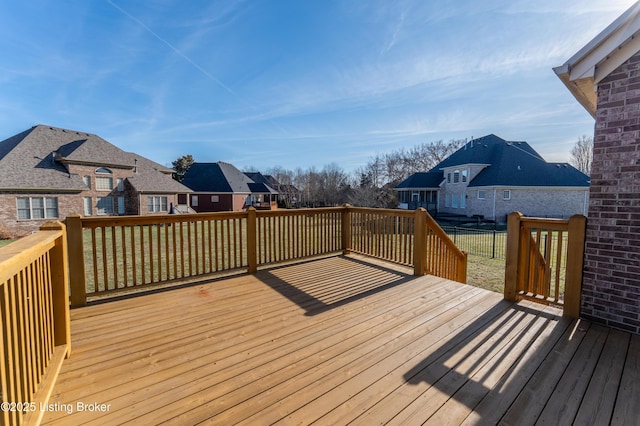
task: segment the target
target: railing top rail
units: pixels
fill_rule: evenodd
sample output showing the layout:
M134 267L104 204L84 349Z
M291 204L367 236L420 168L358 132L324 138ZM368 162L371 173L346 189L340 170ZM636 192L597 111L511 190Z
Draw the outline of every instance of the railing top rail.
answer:
M63 236L63 231L40 231L36 233L20 239L4 247L0 248L0 283L4 282L13 276L16 272L29 264L43 253L54 247L57 239Z
M281 216L309 215L314 215L326 213L337 212L342 212L344 209L344 207L322 207L318 208L289 209L267 210L256 210L256 216L272 216L276 217Z
M347 209L351 212L368 213L366 212L374 213L382 215L394 216L405 217L415 217L415 210L388 209L374 208L360 207L356 207L348 206Z
M178 214L168 215L129 216L82 217L81 220L83 228L92 228L114 226L137 225L145 225L166 224L193 221L212 220L220 220L236 218L247 218L247 212L215 212L211 213Z
M569 219L550 219L540 218L522 217L520 220L521 225L526 229L533 229L540 228L538 229L559 230L563 230L563 231L568 229Z

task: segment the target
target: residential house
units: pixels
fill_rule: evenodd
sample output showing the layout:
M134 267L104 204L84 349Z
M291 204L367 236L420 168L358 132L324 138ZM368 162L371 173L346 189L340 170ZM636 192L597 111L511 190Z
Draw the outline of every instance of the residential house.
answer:
M245 174L232 165L224 162L208 163L201 163L195 162L185 174L182 183L193 191L190 197L190 207L199 212L232 211L241 211L251 206L262 209L277 209L277 191L267 184L268 180L259 173ZM186 200L186 196L180 199L182 201Z
M168 213L172 204L176 204L178 194L188 194L190 190L171 178L172 170L134 153L125 152L95 134L88 133L42 125L38 125L0 142L0 224L6 233L15 236L25 235L36 230L44 222L51 219L62 220L69 214L81 214L85 216L104 215L139 215Z
M427 173L416 173L398 185L395 189L398 193L399 207L405 209L425 208L433 214L483 218L501 223L506 222L506 216L513 211L520 211L526 215L542 217L568 217L577 213L585 214L588 202L589 177L566 163L547 163L527 142L507 141L492 134L470 141Z
M640 334L640 1L634 5L562 65L553 70L577 100L595 120L594 144L587 226L581 308L581 317Z

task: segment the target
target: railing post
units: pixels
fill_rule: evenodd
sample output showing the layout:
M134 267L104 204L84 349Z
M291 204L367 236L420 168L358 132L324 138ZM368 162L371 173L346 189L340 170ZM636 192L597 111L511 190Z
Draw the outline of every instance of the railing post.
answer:
M463 262L459 263L458 265L459 267L457 271L456 281L465 284L467 283L467 270L468 256L467 252L463 251L464 258Z
M62 231L61 236L56 239L55 245L50 253L53 309L54 323L54 342L56 346L66 345L66 358L69 358L71 354L71 340L68 285L69 279L69 272L67 260L66 226L62 223L57 221L55 222L47 222L40 227L40 231Z
M86 286L83 237L82 217L79 214L67 215L66 221L67 235L68 261L71 298L71 307L78 307L86 305Z
M342 238L342 247L343 255L347 255L350 254L350 249L352 234L351 235L352 230L351 213L349 204L344 204L342 212L342 218L341 224L342 228L341 232Z
M523 216L521 212L513 212L508 215L507 226L506 260L504 291L504 299L513 302L516 300L516 293L518 277L518 269L520 230L520 221Z
M426 267L426 217L427 213L424 208L419 208L415 210L414 229L414 257L413 261L414 265L414 275L419 276L425 275Z
M247 256L248 270L249 274L255 274L257 271L257 218L256 209L252 206L247 209L248 216L247 217Z
M582 215L574 215L569 219L568 228L568 241L566 267L564 307L563 315L573 318L579 318L580 312L581 292L583 272L584 251L585 241L586 217Z

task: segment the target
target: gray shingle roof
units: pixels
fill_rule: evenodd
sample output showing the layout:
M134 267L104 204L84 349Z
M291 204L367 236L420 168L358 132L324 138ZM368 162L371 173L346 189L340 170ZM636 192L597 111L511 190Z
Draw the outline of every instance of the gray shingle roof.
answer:
M86 188L81 176L69 173L64 163L89 164L99 166L128 168L133 169L136 158L138 161L138 174L130 181L139 192L162 192L179 193L190 192L188 188L173 180L167 173L169 169L136 154L123 151L97 135L43 125L37 125L30 129L0 142L0 190L34 190L69 191L78 192Z
M443 175L442 171L434 171L430 172L421 172L415 173L402 182L396 186L396 189L425 189L429 188L434 189L438 189L439 186L443 179Z
M229 163L221 162L215 163L194 163L185 174L182 183L191 189L196 192L221 193L260 194L278 193L265 183L266 179L259 173L253 175L257 178L264 181L257 182L250 178L251 173L246 174L242 172Z
M192 192L189 188L170 177L173 170L158 164L146 158L133 153L126 153L137 160L137 171L132 177L126 178L137 192L144 193L187 193Z
M469 187L495 186L528 187L588 187L590 183L589 177L566 163L547 163L527 142L517 141L507 141L492 134L471 141L437 165L427 173L416 173L398 185L396 189L424 188L437 186L427 184L443 181L443 169L471 164L480 164L488 166L469 182Z

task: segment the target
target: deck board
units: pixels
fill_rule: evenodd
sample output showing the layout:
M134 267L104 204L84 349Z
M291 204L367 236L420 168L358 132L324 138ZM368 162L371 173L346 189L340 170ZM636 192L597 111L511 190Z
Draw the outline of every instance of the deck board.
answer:
M431 276L413 277L408 269L353 256L337 256L258 271L256 275L240 275L171 290L89 306L72 311L73 356L64 363L49 404L72 404L74 413L53 410L45 413L43 424L193 424L208 422L215 424L372 424L530 424L549 419L563 422L618 419L621 424L637 413L639 354L640 349L637 337L584 322L562 319L559 309L523 302L512 304L502 300L502 295ZM111 404L107 412L76 411L76 402Z

